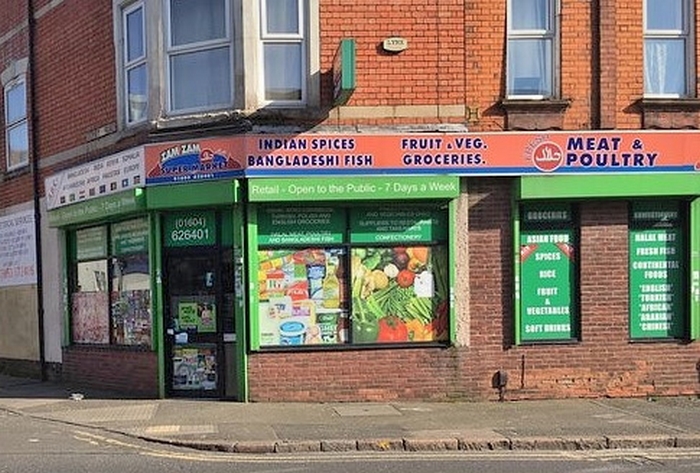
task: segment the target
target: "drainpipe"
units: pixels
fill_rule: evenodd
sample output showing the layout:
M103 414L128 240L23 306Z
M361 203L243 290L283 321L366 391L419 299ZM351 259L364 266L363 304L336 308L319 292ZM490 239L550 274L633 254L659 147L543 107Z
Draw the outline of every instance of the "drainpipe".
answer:
M28 103L28 110L31 118L30 125L30 145L31 166L33 181L34 216L35 224L35 245L37 276L37 294L38 328L40 375L42 382L48 379L45 353L45 349L43 285L41 224L40 192L41 186L39 176L39 171L37 147L38 139L38 129L36 117L35 102L36 93L34 40L36 32L33 0L27 0L29 76L28 85L29 91L27 99Z

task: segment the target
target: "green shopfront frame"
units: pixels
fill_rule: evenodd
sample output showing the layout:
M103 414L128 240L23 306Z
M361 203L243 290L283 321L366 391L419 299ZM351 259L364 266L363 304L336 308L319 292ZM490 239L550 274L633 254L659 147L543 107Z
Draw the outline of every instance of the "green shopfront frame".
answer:
M514 247L513 260L515 279L515 343L519 345L533 340L522 330L528 315L523 313L522 292L523 267L520 253L521 243L525 229L521 216L521 209L528 206L569 204L594 199L612 199L629 201L631 209L639 208L644 209L661 201L673 206L678 205L686 208L683 214L687 216L687 227L680 228L669 223L654 231L653 226L635 224L632 213L629 221L631 238L635 240L635 234L649 227L653 233L663 233L662 239L675 241L662 245L668 249L660 250L648 244L637 250L632 241L630 249L639 254L649 254L672 253L680 258L669 263L666 256L660 256L661 261L650 264L657 268L661 265L689 268L685 273L674 272L662 275L672 279L644 287L673 288L674 294L682 294L686 298L675 306L666 307L674 320L667 331L645 332L640 329L645 308L630 309L630 341L648 341L678 339L697 340L700 336L700 182L694 174L673 174L635 175L597 175L575 176L569 175L521 177L516 182L513 194L513 211ZM639 296L640 283L635 281L633 266L637 268L651 267L648 263L635 264L636 258L631 255L630 268L631 283L639 288L630 287L630 297ZM637 240L660 239L641 236ZM653 293L657 299L665 295ZM645 317L659 317L648 313ZM648 327L660 328L659 324ZM665 296L667 300L675 297Z
M132 189L111 195L92 199L52 210L48 214L49 226L64 229L68 236L75 234L76 230L146 217L149 229L148 248L151 286L152 334L151 349L157 352L158 362L158 383L160 397L166 397L164 325L163 263L163 234L167 230L163 224L163 217L173 212L180 213L198 209L216 209L223 216L221 236L222 242L233 246L236 286L242 289L245 269L243 244L244 238L243 211L240 205L240 183L236 180L219 180L205 182L155 186ZM247 345L246 340L247 322L245 296L244 290L236 290L234 305L235 328L239 335L235 338L233 358L235 366L229 367L234 379L228 379L227 391L235 391L238 399L246 401L248 397L247 376ZM64 300L69 301L68 287L69 261L64 261L63 274ZM71 310L67 302L64 306L63 325L69 328L71 321ZM63 346L71 345L70 334L66 329L63 339Z
M364 177L254 179L248 180L248 206L247 225L251 350L287 349L350 348L380 344L406 345L416 341L453 341L454 333L453 307L449 302L453 293L455 199L459 194L459 177L449 176L403 177L398 176ZM402 320L382 316L382 310L392 299L410 293L417 297L404 299L414 315L432 329L441 324L423 319L421 314L437 312L439 298L444 297L445 339L431 337L418 322L407 316ZM346 289L345 305L339 305L334 292L338 286ZM421 292L420 277L429 277L432 293ZM317 299L313 294L323 294L324 299ZM433 307L425 307L432 298ZM378 319L379 327L371 327ZM365 274L361 283L358 274ZM341 335L344 325L347 335Z

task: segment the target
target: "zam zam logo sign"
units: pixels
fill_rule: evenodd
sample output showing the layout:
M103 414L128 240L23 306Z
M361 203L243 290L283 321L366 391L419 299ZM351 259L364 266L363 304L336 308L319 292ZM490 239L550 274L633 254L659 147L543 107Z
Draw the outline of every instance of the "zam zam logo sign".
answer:
M562 169L568 169L572 171L621 170L642 170L656 167L658 152L649 152L644 150L644 143L640 138L634 139L625 149L622 137L617 136L605 137L598 136L594 137L568 136L565 148L546 135L539 137L527 146L526 153L526 159L530 160L539 171L549 173Z
M148 172L147 181L152 183L159 182L170 182L221 178L240 174L242 170L241 164L236 160L230 157L223 151L216 151L206 148L202 149L199 143L187 143L174 146L161 152L159 163Z

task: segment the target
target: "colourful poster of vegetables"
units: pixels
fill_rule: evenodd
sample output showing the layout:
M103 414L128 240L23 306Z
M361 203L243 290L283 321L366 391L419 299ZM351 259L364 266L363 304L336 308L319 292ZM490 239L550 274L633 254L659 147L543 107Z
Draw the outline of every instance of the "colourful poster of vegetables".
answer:
M79 343L109 344L109 312L108 308L109 300L106 292L84 292L82 293L74 293L72 303L73 307L72 314L72 338L74 342Z
M448 338L448 296L449 292L446 248L439 246L413 246L386 248L354 248L351 253L352 307L351 323L353 343L394 343L444 341Z

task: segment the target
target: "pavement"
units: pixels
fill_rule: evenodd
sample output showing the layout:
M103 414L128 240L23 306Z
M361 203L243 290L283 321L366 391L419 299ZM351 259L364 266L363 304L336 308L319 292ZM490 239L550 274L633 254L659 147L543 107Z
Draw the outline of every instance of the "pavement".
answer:
M63 384L0 375L0 409L20 415L118 433L141 439L204 450L262 454L302 452L489 450L584 450L673 448L700 449L700 397L622 398L486 402L286 403L241 403L229 401L170 399L129 399L115 393L94 391L77 391Z

